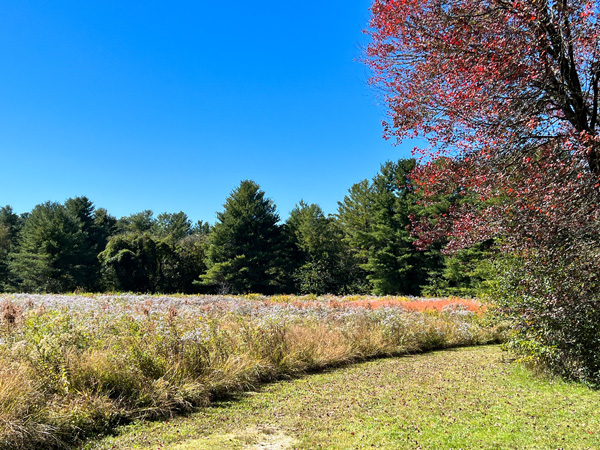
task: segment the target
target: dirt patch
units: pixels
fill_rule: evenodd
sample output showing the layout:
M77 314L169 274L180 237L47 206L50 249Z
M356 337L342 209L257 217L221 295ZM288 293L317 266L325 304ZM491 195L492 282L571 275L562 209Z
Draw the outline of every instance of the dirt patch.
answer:
M261 450L285 450L290 448L295 444L296 440L292 437L273 427L267 426L258 426L232 432L233 433L211 435L198 439L188 440L172 447L172 450L193 450L228 449Z
M253 445L249 449L256 450L284 450L290 448L296 441L295 439L287 435L280 430L268 427L259 427L256 429L257 433L257 443Z

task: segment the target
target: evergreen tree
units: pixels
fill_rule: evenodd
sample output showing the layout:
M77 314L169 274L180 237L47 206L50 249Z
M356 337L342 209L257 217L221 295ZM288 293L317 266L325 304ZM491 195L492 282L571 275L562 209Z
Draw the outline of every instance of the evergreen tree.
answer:
M202 234L208 236L209 233L211 228L210 224L201 220L200 219L197 223L192 226L191 234Z
M106 209L102 208L97 208L94 213L94 223L92 236L95 243L97 243L98 249L98 253L104 249L108 241L109 237L117 233L118 228L117 225L118 221L114 216L110 215Z
M114 231L116 220L107 214L106 210L101 209L96 211L94 205L86 196L67 199L64 205L68 214L74 218L85 238L83 243L76 253L76 259L72 261L72 264L81 268L79 272L79 279L75 280L76 286L89 292L99 290L101 279L100 263L97 256L106 246L108 238Z
M120 218L117 223L117 231L120 233L137 233L139 234L147 232L151 232L154 226L155 222L153 215L153 211L149 210L146 210Z
M368 278L372 285L374 294L382 295L394 294L419 295L421 286L426 283L428 269L426 255L422 252L417 250L413 244L414 239L408 229L410 222L409 217L416 202L408 175L415 166L415 160L409 159L396 162L387 162L381 166L381 170L373 179L373 196L372 211L373 223L365 238L368 261L363 267L369 272Z
M11 254L9 265L15 276L21 280L21 289L30 292L62 292L74 290L78 287L78 282L85 278L86 267L82 263L81 253L86 249L86 236L77 220L62 204L51 202L46 202L35 207L27 218L20 234L20 245L17 251Z
M6 291L15 289L16 285L16 281L12 272L9 268L9 254L17 250L18 244L18 236L23 222L22 218L15 214L10 206L8 205L0 208L0 291Z
M352 185L343 201L338 203L337 222L344 232L345 238L355 254L358 261L363 264L368 261L366 237L372 228L373 224L373 186L366 178L360 182Z
M410 182L409 175L416 163L412 158L383 164L380 171L371 182L365 180L352 186L343 202L339 202L338 219L349 243L366 274L373 294L381 295L394 294L417 295L427 280L428 273L440 258L431 251L426 253L416 249L409 231L410 216L415 210L417 201Z
M442 260L443 265L430 272L428 284L423 290L424 295L443 296L454 295L464 297L480 297L491 292L496 285L498 273L493 262L495 257L496 261L500 257L495 250L492 240L484 243L478 243L468 248L461 249L450 255L444 255Z
M7 205L0 208L0 224L7 228L9 235L9 240L11 245L16 246L18 243L18 234L22 227L24 222L23 218L16 214L14 212L11 206Z
M255 182L245 179L230 195L227 199L222 212L217 213L218 222L214 226L210 234L206 260L208 272L201 277L204 284L216 287L220 290L235 293L244 293L253 292L269 294L284 290L286 283L286 267L287 261L284 235L282 227L278 225L279 219L275 206L270 199L265 198L265 194Z
M177 213L165 213L159 214L155 221L153 221L151 228L152 234L159 238L163 239L167 238L173 242L177 242L191 234L193 230L192 224L187 215L183 212L179 212Z
M5 225L0 223L0 291L5 291L9 283L9 275L10 273L8 269L8 256L11 247L10 242L10 233L9 228Z

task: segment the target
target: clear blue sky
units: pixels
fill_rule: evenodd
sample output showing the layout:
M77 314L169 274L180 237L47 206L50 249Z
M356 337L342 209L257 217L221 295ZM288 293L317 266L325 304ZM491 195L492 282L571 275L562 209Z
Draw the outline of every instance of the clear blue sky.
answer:
M244 179L255 180L275 203L283 220L299 200L318 204L328 213L334 213L351 184L373 176L385 160L410 156L411 143L398 148L383 140L380 120L385 116L373 90L367 85L368 71L358 60L367 37L361 33L368 23L370 0L307 0L300 2L265 1L163 1L67 0L54 2L22 0L0 2L0 153L1 157L0 205L10 204L20 214L47 200L62 201L82 194L117 217L149 209L157 213L184 211L194 220L214 221L228 194Z

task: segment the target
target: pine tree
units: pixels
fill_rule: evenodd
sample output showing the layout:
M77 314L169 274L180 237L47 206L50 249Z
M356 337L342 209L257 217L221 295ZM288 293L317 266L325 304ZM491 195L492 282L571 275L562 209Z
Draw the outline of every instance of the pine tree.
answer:
M79 280L84 278L86 267L82 264L81 251L86 248L86 236L77 220L67 210L62 204L51 202L46 202L35 207L27 218L20 235L20 246L17 252L11 254L10 267L16 277L21 280L21 289L30 292L63 292L77 289Z
M159 214L157 218L153 221L151 229L152 234L161 239L168 239L173 242L178 242L191 234L193 230L192 224L188 217L185 213L181 211L177 213L165 213Z
M363 267L369 272L368 278L372 285L374 294L384 295L389 294L399 294L415 295L420 293L420 286L425 283L427 272L423 253L417 250L413 244L414 239L408 230L410 213L415 201L408 175L415 165L415 160L400 160L396 162L388 162L382 165L380 172L373 178L373 224L366 237L368 261Z
M408 175L415 166L414 159L402 159L396 162L389 161L382 165L380 171L371 182L365 180L352 186L343 202L339 203L338 218L347 240L361 264L371 287L371 292L378 295L396 294L417 295L425 283L432 264L436 264L439 258L434 255L417 250L413 244L414 239L409 233L410 216L416 205L416 199Z
M0 208L0 291L14 290L16 283L14 275L9 267L9 254L17 250L18 244L18 238L19 232L23 224L22 218L13 212L13 208L8 205Z
M208 269L207 273L202 276L203 284L212 286L223 292L240 293L252 292L269 294L284 290L286 282L285 277L287 261L285 239L275 206L255 182L245 179L230 195L227 199L222 212L217 213L218 222L214 226L209 236L209 244L206 261Z
M75 281L78 288L91 292L99 289L101 278L100 263L97 256L106 246L108 238L114 231L116 220L110 216L102 209L96 210L93 204L86 196L67 199L64 205L68 214L75 220L79 227L85 238L83 244L78 248L72 264L81 268L78 272L79 276Z
M151 232L155 224L155 219L153 215L154 214L152 210L146 210L120 218L117 223L117 230L121 233L136 233L141 234L147 232Z

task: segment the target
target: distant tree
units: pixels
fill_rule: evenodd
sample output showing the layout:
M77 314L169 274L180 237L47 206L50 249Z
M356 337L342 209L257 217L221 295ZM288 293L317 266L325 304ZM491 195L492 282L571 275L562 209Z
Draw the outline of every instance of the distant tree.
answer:
M253 292L269 294L283 290L285 285L285 266L287 262L284 235L275 206L255 182L245 179L230 195L225 202L223 211L217 214L218 221L214 226L209 236L209 244L206 261L208 270L202 277L203 283L223 291L229 291L233 293L244 293Z
M159 214L157 218L153 221L151 229L152 234L159 238L164 239L168 238L174 242L176 242L190 235L193 229L192 224L187 215L181 211L177 213L165 213Z
M207 236L201 235L191 235L175 243L170 238L160 239L148 233L127 233L115 235L111 237L104 251L98 255L104 274L106 288L110 290L155 293L198 293L201 289L194 283L206 269L204 262Z
M105 247L109 237L117 233L118 229L117 225L118 221L114 216L110 215L106 209L102 208L97 208L94 213L94 232L93 236L94 242L97 242L99 251L102 251Z
M116 233L111 237L105 250L99 255L107 288L137 292L186 293L194 293L204 290L194 282L207 270L204 262L207 245L209 225L201 221L193 225L184 212L172 213L161 213L155 219L151 210L147 210L119 219L116 228Z
M352 185L342 202L338 202L337 221L345 234L345 238L355 253L356 258L363 264L367 262L368 257L367 250L366 237L372 228L373 224L373 187L367 178L359 182Z
M206 272L206 266L205 262L208 245L208 234L203 232L195 232L178 241L174 246L175 260L175 265L168 268L170 270L165 270L165 277L168 282L168 291L172 292L187 293L191 294L201 292L208 292L207 287L195 282Z
M409 176L415 165L415 160L407 159L394 162L388 162L382 165L380 171L373 179L372 210L372 226L362 240L368 255L367 263L363 266L369 273L367 277L372 285L374 294L382 295L391 294L400 294L415 295L420 294L421 288L426 282L430 264L425 253L414 246L414 239L409 232L410 216L415 207L417 199L414 194Z
M9 273L7 261L11 246L10 237L10 232L8 227L4 224L0 224L0 290L2 291L6 290L9 282Z
M8 226L7 228L4 224L0 224L0 249L4 250L5 249L9 248L10 244L10 236Z
M349 193L339 205L337 217L347 239L360 263L370 284L370 291L377 295L396 294L416 295L420 293L422 287L427 281L428 273L440 259L435 255L418 250L413 244L414 240L409 231L410 217L414 212L417 204L410 178L410 172L415 168L415 160L408 159L383 164L380 171L371 182L365 180L352 186Z
M80 267L79 274L81 277L75 280L78 288L91 292L98 290L100 288L101 278L100 263L97 257L99 253L103 251L107 243L108 237L114 232L116 220L107 214L105 209L96 210L93 204L86 196L67 199L64 205L68 214L74 218L85 238L83 243L77 250L75 255L77 259L70 262L74 265Z
M9 233L9 239L12 245L16 245L18 242L18 234L23 225L23 218L15 213L14 212L12 207L8 205L0 208L0 223L8 229Z
M126 233L115 235L110 238L104 251L100 253L98 257L102 265L109 287L119 290L146 293L165 292L169 291L165 274L166 267L177 265L176 256L172 248L168 243L156 239L148 233Z
M12 207L8 206L0 207L0 291L13 290L16 286L16 281L13 274L9 268L9 254L17 250L18 244L18 237L23 221L21 217L14 213Z
M294 258L296 265L293 275L295 280L297 292L321 294L330 293L339 294L354 289L354 277L357 267L350 253L349 247L343 240L343 234L332 218L326 217L320 207L315 204L307 204L302 200L291 212L286 224L295 247Z
M192 226L192 234L199 234L208 235L210 231L211 227L209 223L201 220L200 219L197 223Z
M493 242L479 243L474 245L443 256L440 262L440 266L430 270L427 284L423 290L423 294L430 296L448 296L452 295L463 297L482 298L492 293L496 289L498 275L495 263L497 256Z
M140 233L151 232L154 226L155 222L153 215L153 211L149 210L146 210L120 218L117 223L118 232L123 233Z
M71 291L77 288L79 282L85 278L86 268L82 261L82 249L87 249L86 236L76 218L68 212L63 204L48 202L36 206L31 212L27 218L20 234L19 248L10 257L9 267L15 275L21 282L20 288L25 291L34 292L62 292Z

